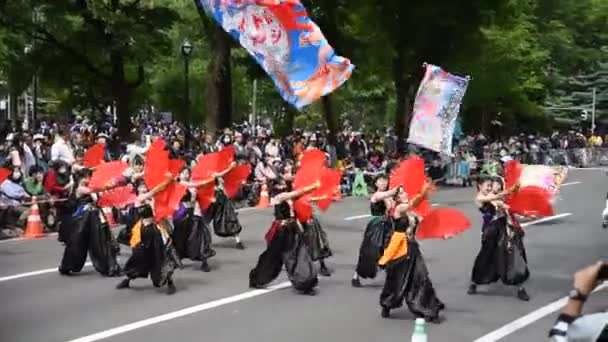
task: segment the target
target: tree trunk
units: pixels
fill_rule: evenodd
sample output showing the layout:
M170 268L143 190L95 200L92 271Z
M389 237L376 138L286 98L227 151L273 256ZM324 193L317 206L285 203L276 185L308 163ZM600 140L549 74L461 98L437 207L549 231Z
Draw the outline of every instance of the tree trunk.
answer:
M323 112L325 117L329 132L328 140L331 145L336 146L337 144L337 138L339 131L338 117L336 115L332 103L331 98L331 94L326 96L322 97L322 104Z
M119 137L125 141L129 141L131 138L131 128L132 124L131 120L130 101L130 89L125 78L124 61L124 57L120 51L116 50L111 52L110 56L112 68L112 74L111 78L112 86L112 92L113 100L116 104L117 122L118 133Z
M220 26L214 26L211 42L211 49L212 53L207 71L208 77L206 88L206 93L207 107L205 124L208 132L215 132L216 130L230 126L232 119L232 94L231 71L231 63L230 59L231 49L231 37L226 34Z

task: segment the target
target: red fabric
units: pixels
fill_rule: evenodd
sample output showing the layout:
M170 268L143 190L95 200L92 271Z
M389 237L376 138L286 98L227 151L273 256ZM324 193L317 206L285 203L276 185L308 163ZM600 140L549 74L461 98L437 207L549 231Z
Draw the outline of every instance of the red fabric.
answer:
M119 208L124 207L135 202L137 196L136 195L133 190L133 185L128 185L126 186L118 187L103 193L98 202L99 207L117 207Z
M205 187L198 188L197 195L197 199L200 207L203 211L208 209L209 206L213 203L213 199L215 192L215 185L211 184Z
M217 168L219 161L220 155L217 153L211 153L202 156L198 158L197 163L192 171L192 180L197 181L209 180L213 175L215 173L219 172Z
M512 213L528 217L542 217L553 216L554 212L552 207L551 200L552 195L548 190L537 186L527 186L520 189L509 197L506 203L508 204Z
M232 169L229 173L224 176L224 190L226 194L229 198L233 198L237 195L243 183L244 184L251 173L252 167L248 163L243 165L239 165Z
M324 166L326 164L325 161L326 157L324 152L318 149L313 149L303 152L300 158L300 162L301 164L312 165L317 165L320 167Z
M327 197L327 199L323 200L317 202L317 206L324 212L328 210L329 207L332 202L333 197L341 182L342 172L339 170L324 168L321 175L321 187L309 196L314 197Z
M85 150L84 159L84 166L88 168L92 168L97 166L102 163L103 163L104 159L105 149L105 144L97 144Z
M424 184L428 182L424 168L424 160L418 157L413 157L400 163L400 165L392 171L390 182L390 189L393 189L403 185L403 190L407 193L410 200L422 192ZM418 215L425 216L430 212L431 208L430 204L428 202L428 195L413 209Z
M113 161L107 163L101 164L97 167L92 176L89 182L89 188L94 189L101 189L106 186L107 186L110 181L115 180L122 176L127 169L129 167L127 163L120 161Z
M183 185L178 183L174 183L169 184L165 190L155 196L154 202L155 208L155 219L159 220L163 218L171 218L175 212L178 208L179 204L185 193L188 189Z
M419 225L416 235L418 239L447 239L455 236L471 228L471 222L461 211L449 208L432 209L422 220Z
M4 168L0 168L0 184L6 180L12 173L11 170Z
M319 180L320 180L323 175L324 170L326 169L324 160L325 156L320 150L311 150L303 152L300 162L300 166L295 176L293 187L295 191L312 185Z
M281 225L281 221L275 220L265 235L265 239L268 245L269 244L270 244L279 228Z

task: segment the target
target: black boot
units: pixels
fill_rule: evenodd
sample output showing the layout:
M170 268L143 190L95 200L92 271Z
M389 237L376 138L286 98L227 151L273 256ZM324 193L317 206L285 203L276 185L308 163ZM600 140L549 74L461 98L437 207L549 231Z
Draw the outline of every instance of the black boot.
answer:
M170 278L167 283L167 295L172 295L176 293L176 288L172 280Z
M128 277L127 279L123 279L118 285L117 283L116 289L122 289L129 288L130 284L130 280Z
M530 298L525 289L525 288L522 287L518 289L517 296L520 300L525 301L527 301L526 302L530 300Z
M325 265L324 261L320 261L320 269L319 273L323 276L328 277L330 277L332 273L330 269Z
M211 270L209 266L207 261L205 261L207 260L203 261L200 267L200 270L204 272L210 272Z
M390 316L390 309L386 307L382 307L381 316L381 317L385 318L389 318Z
M470 284L469 288L467 292L467 294L471 295L475 295L477 292L477 285L475 284Z
M245 247L242 242L240 242L240 241L236 243L236 248L240 250L244 250L245 248Z
M362 286L362 285L359 279L357 278L353 278L351 281L351 283L352 287L359 288L363 287Z

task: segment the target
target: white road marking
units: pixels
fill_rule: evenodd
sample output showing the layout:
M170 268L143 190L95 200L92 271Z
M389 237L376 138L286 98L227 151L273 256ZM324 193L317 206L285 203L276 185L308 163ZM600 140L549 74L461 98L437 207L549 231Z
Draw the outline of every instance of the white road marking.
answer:
M364 214L366 215L361 215L355 216L344 218L344 220L349 221L361 219L368 218L372 216L369 214Z
M557 215L546 217L521 224L522 227L527 227L529 226L538 224L548 222L566 217L573 215L572 213L563 213Z
M568 302L568 297L565 297L538 309L498 329L475 340L474 342L492 342L497 341L525 327L562 308ZM604 283L594 290L599 291L608 288L608 283Z
M579 181L574 181L576 182L570 182L561 184L560 188L561 187L565 186L569 186L581 184L583 183Z
M34 271L18 274L9 276L1 277L0 278L0 283L12 280L20 279L25 278L41 275L51 273L58 272L58 267L53 267L55 268L51 268ZM92 266L92 262L88 262L83 266L87 267Z
M71 340L70 342L92 342L102 340L114 336L156 324L183 317L222 306L252 298L273 292L282 289L292 286L290 282L284 282L268 288L249 291L232 296L193 306L161 315L138 321L86 336Z
M434 203L430 205L433 207L435 207L441 205L438 203Z

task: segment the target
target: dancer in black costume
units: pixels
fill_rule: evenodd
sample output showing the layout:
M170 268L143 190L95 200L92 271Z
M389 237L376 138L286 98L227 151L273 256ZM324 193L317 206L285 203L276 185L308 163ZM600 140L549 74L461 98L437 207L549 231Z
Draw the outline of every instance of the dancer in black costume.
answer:
M313 215L307 222L300 222L304 232L304 238L306 243L309 248L312 260L314 261L318 261L320 266L319 274L326 277L331 277L332 272L325 263L325 259L331 257L332 253L327 235L323 229L317 217ZM313 202L315 199L311 199Z
M370 206L372 218L367 225L360 248L358 261L355 272L351 281L352 287L362 287L360 278L369 279L373 279L377 276L378 261L387 245L393 229L393 221L389 215L389 211L394 204L394 198L399 192L401 188L396 188L392 190L388 190L388 177L384 175L379 175L376 181L376 187L377 191L373 194L370 200Z
M299 293L315 295L314 289L318 283L317 272L308 247L305 242L303 230L295 216L292 203L297 199L318 188L319 184L298 190L282 193L274 197L271 202L274 207L275 220L266 235L267 249L260 255L256 267L249 273L249 284L251 288L263 288L278 277L284 264L289 279L294 287Z
M226 170L216 175L216 191L213 203L209 209L207 214L213 218L213 228L216 235L225 238L234 237L236 244L236 248L243 250L245 247L241 241L239 235L242 230L242 227L239 221L236 209L233 203L224 191L222 177L232 170L237 165L233 162L232 165Z
M130 231L130 244L132 248L132 254L124 266L124 273L127 277L117 285L117 290L130 287L130 281L136 278L146 278L150 277L155 287L161 287L167 284L167 294L173 294L177 291L172 279L173 271L181 265L172 244L170 234L163 225L155 222L152 206L150 202L156 194L164 190L172 180L172 176L168 173L167 180L148 193L143 182L138 186L138 194L135 204L135 213L137 222Z
M390 316L390 310L401 307L405 301L410 311L418 317L423 317L429 322L440 323L439 313L445 306L437 297L433 286L419 245L415 238L416 230L420 219L412 210L424 197L428 190L428 183L421 193L409 202L407 193L403 192L398 195L400 204L395 207L394 216L395 220L394 231L391 235L390 241L379 263L386 271L386 280L380 296L380 305L382 309L382 317L386 318Z
M523 239L523 231L519 226L514 216L509 213L508 207L502 200L518 189L517 185L505 191L502 179L485 179L480 182L476 203L483 217L482 236L482 245L473 267L468 294L472 295L476 294L478 285L487 285L501 280L506 285L518 287L517 296L521 301L529 301L530 298L522 284L529 278L529 273Z
M210 230L206 222L202 216L200 207L196 201L197 189L212 183L216 180L213 178L207 181L193 183L190 179L190 171L187 167L180 171L179 179L181 184L188 188L182 199L180 207L173 217L174 226L173 235L174 244L177 254L180 259L188 258L194 261L201 261L200 269L204 272L209 272L210 268L208 264L208 259L215 256L216 252L211 247L212 238Z
M75 195L77 206L70 220L71 226L65 237L66 246L59 270L62 275L69 275L74 272L80 272L84 266L88 253L94 267L100 274L111 277L120 275L120 268L116 259L119 249L118 243L114 239L108 223L101 209L96 206L96 193L87 187L90 176L90 171L85 169L79 172L79 178L76 183ZM112 184L103 190L111 188Z

